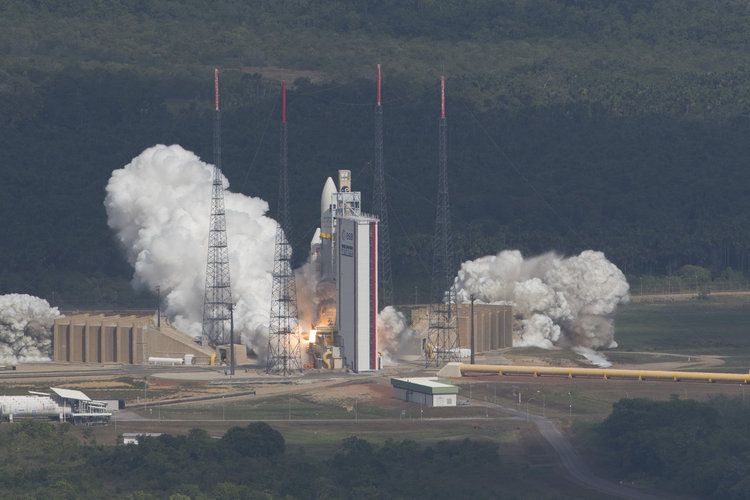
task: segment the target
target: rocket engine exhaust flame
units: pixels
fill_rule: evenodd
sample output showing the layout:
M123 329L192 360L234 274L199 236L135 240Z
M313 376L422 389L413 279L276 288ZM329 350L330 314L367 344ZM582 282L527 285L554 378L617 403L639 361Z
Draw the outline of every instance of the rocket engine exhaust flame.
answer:
M147 149L125 166L113 172L106 188L105 206L109 225L125 252L127 260L134 268L133 287L153 290L160 286L166 316L179 328L198 338L201 334L205 273L213 167L199 160L197 156L177 145L158 145ZM229 259L233 277L232 288L235 335L263 358L267 343L276 222L265 216L269 205L263 200L225 191L227 230L230 235ZM225 190L229 183L224 179Z

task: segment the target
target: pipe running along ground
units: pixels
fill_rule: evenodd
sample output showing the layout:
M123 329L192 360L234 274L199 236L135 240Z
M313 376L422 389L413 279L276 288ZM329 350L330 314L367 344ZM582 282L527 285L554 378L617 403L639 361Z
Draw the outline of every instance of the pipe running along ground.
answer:
M750 374L703 372L693 372L629 369L597 368L568 367L530 366L471 364L461 363L459 367L462 375L473 373L497 373L501 375L531 375L535 376L548 375L573 377L580 376L610 378L626 378L642 380L655 379L659 380L723 382L736 382L747 384L750 379Z

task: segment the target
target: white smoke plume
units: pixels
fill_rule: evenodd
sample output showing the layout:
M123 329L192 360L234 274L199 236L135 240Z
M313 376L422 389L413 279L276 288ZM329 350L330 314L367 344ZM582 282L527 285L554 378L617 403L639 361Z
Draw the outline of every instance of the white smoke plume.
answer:
M144 151L127 165L113 172L106 188L105 205L109 224L125 251L127 259L134 269L133 286L154 291L160 286L166 316L179 328L197 337L201 335L213 167L199 160L197 156L177 145L157 145ZM267 346L276 222L266 216L268 202L228 191L228 181L224 178L226 224L234 316L235 333L261 356Z
M564 347L572 348L594 362L594 349L616 347L614 336L614 314L618 305L629 302L629 286L622 272L600 252L588 250L577 256L566 258L550 253L525 260L518 250L510 250L463 263L455 281L460 302L469 302L472 293L479 302L512 304L514 308L514 346L536 346L544 348Z
M0 363L16 363L40 361L50 361L52 353L52 331L54 320L60 316L58 309L50 306L46 300L24 294L9 294L0 296Z
M417 354L419 349L414 349L413 340L415 334L414 330L408 328L406 316L391 306L387 306L378 314L377 324L378 346L382 350L384 357L384 364L394 364L397 355L412 354Z

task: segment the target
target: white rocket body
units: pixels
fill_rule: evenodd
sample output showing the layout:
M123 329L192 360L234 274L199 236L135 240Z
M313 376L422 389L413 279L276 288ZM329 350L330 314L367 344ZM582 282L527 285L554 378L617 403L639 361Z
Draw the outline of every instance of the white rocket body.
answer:
M335 184L331 177L328 177L324 185L321 196L320 247L320 274L322 280L334 280L333 257L333 249L332 240L334 228L333 227L333 212L336 208L332 206L333 201L333 197L336 193L337 189Z

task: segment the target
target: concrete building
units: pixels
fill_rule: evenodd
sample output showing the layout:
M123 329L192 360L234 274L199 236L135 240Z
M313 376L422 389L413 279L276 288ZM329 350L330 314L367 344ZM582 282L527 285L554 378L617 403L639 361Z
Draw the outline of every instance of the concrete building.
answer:
M140 440L144 437L152 437L156 438L162 435L162 433L142 433L122 433L123 440L123 444L128 445L140 445Z
M338 219L337 244L337 324L347 366L356 372L380 370L380 361L378 353L377 332L378 299L377 284L377 219L365 216L351 216Z
M513 307L508 305L474 304L474 321L475 353L484 353L494 350L513 346ZM471 339L471 304L459 304L457 308L459 344L462 358L470 355ZM411 322L410 327L417 332L416 338L425 342L429 323L429 306L421 305L400 307L411 310Z
M474 321L475 353L482 353L506 347L512 347L512 333L513 311L511 305L474 304ZM460 346L463 349L469 349L471 345L471 304L458 304L458 330Z
M195 364L210 364L215 357L214 350L198 345L193 337L170 326L163 320L160 328L155 325L151 316L127 316L95 314L76 314L55 319L53 334L53 360L59 362L147 364L150 358L179 358L185 360L186 355Z
M394 378L390 380L393 387L393 398L435 407L456 406L458 394L458 387L447 383L447 380L443 379L427 377L417 377L413 378Z
M81 391L52 387L49 393L45 393L29 391L29 395L23 396L0 396L0 421L10 421L31 418L57 420L61 422L69 421L75 424L86 424L90 425L107 424L112 414L107 408L107 402L92 400Z

